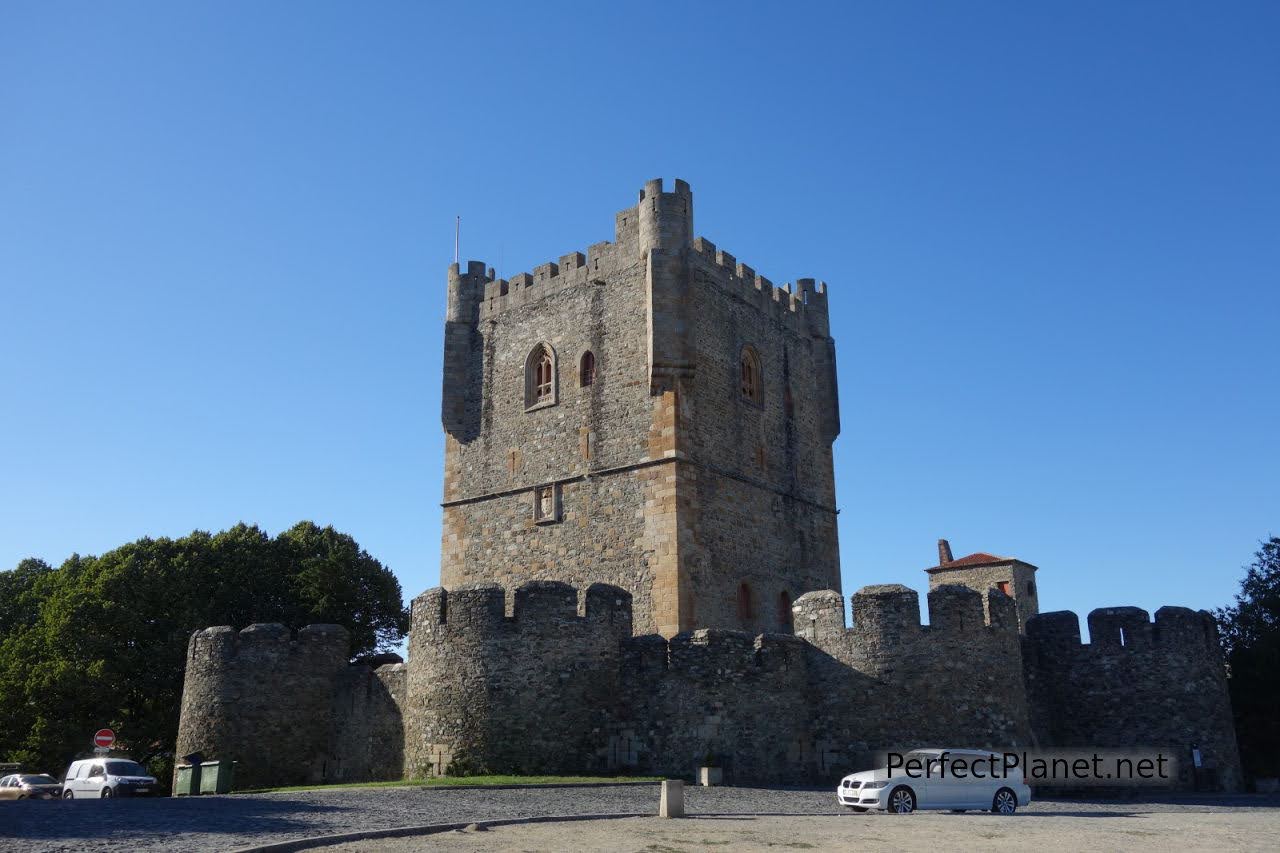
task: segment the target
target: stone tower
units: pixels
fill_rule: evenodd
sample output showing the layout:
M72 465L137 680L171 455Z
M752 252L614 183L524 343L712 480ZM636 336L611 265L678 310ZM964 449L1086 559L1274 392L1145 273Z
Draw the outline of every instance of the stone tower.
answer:
M531 580L613 584L633 594L635 632L671 634L699 627L789 631L793 599L810 589L840 589L832 447L839 430L834 350L829 331L826 285L807 279L778 288L732 255L693 235L693 195L680 179L670 193L655 179L640 192L637 204L616 214L614 242L602 242L503 281L479 261L449 268L442 413L446 447L441 583L447 587L486 581L512 587Z
M1039 613L1038 594L1035 579L1037 567L1018 559L977 552L958 559L953 558L950 543L945 539L939 539L938 544L939 564L925 570L928 575L931 590L943 585L956 584L969 587L984 595L987 589L995 588L1012 598L1016 606L1018 629L1025 634L1027 621Z

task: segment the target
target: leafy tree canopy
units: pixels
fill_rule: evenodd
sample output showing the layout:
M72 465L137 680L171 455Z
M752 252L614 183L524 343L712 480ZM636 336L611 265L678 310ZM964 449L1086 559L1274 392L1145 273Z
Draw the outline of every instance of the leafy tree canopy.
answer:
M1219 610L1216 614L1231 675L1229 683L1242 762L1247 772L1254 777L1280 775L1280 537L1272 537L1262 543L1253 563L1248 566L1233 606Z
M20 761L32 769L58 774L87 744L92 731L105 724L116 729L123 747L142 760L169 752L176 739L187 643L192 631L217 624L241 628L255 622L282 622L296 629L310 623L340 623L352 633L352 657L392 649L408 631L408 617L396 577L345 533L303 521L273 538L256 526L242 524L213 535L199 530L179 539L140 539L97 557L72 556L56 570L40 560L24 560L12 571L0 572L0 724L0 759Z

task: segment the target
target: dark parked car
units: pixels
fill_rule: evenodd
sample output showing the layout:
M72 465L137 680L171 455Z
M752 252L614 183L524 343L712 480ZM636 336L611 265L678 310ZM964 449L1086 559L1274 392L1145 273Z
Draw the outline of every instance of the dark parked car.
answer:
M0 779L0 800L7 799L58 799L62 791L62 786L57 780L50 776L42 774L13 774Z

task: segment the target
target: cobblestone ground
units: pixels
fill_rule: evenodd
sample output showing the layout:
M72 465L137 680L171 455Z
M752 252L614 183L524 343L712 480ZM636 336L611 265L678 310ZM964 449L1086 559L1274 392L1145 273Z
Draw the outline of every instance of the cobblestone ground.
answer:
M56 802L0 802L0 848L9 853L41 851L121 851L222 850L318 835L401 826L545 815L656 812L659 788L655 785L605 788L553 788L510 790L442 790L402 788L171 799ZM1038 801L1025 813L1085 817L1156 815L1162 812L1221 815L1234 812L1271 815L1280 831L1280 797L1239 796L1163 801L1086 802L1078 801ZM691 814L847 814L835 804L832 791L743 788L686 789L686 807Z

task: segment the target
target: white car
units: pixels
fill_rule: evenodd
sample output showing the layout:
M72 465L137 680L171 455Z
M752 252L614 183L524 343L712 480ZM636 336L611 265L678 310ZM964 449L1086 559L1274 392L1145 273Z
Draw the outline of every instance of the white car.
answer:
M997 814L1012 815L1018 807L1029 805L1032 794L1020 768L1005 773L1001 754L983 750L961 749L918 749L889 760L894 766L850 774L841 780L837 793L838 803L853 810L863 812L875 810L907 815L917 809L988 810Z
M65 776L62 795L64 799L88 798L93 799L127 796L149 796L156 793L158 780L147 773L145 769L135 761L125 758L106 757L80 760L73 762Z

